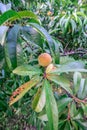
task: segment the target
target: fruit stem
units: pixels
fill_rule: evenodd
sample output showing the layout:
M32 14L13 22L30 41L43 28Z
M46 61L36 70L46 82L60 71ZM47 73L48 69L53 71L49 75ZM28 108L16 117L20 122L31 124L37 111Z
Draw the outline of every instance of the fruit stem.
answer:
M68 113L67 120L69 121L71 117L70 114L70 102L68 105Z
M44 72L43 77L45 80L46 78L46 72Z

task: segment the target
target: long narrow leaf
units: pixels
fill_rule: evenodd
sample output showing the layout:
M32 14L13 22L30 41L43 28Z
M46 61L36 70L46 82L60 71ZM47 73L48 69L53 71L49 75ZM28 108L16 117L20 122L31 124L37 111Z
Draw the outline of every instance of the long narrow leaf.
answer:
M49 123L50 130L58 130L58 110L57 105L55 99L53 95L52 89L48 81L46 80L45 79L44 84L46 96L46 111L48 119L48 123Z
M74 87L74 91L76 95L80 87L80 82L82 77L81 73L77 72L75 72L73 76Z
M3 47L5 41L5 37L8 30L8 27L6 26L0 26L0 43Z
M0 25L1 25L8 21L12 21L10 22L17 20L17 19L26 18L30 18L34 19L39 23L38 17L32 12L30 11L24 11L16 12L12 10L8 10L7 12L3 13L0 17Z
M85 64L83 62L79 61L73 61L75 62L70 62L62 65L58 65L56 69L50 72L50 73L55 74L63 73L66 72L64 73L71 72L77 72L75 71L80 72L87 72L87 69L83 68L85 67Z
M10 100L9 105L11 105L18 101L18 100L24 96L26 92L27 92L40 81L40 78L39 77L35 77L33 78L29 81L22 85L13 92L11 98L10 96Z
M46 98L45 95L45 88L43 86L42 90L40 89L39 88L36 94L32 103L32 108L37 112L41 112L45 105Z
M11 27L11 31L10 29L7 35L5 46L4 45L5 51L5 56L6 62L10 70L13 68L15 68L17 65L17 55L15 54L17 54L16 50L17 44L17 40L18 34L21 28L19 25L15 25L12 29Z

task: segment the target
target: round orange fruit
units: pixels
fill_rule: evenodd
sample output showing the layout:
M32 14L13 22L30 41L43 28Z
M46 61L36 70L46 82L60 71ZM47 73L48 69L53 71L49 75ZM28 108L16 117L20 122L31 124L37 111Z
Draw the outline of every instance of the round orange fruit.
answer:
M52 61L52 57L47 53L43 53L39 55L38 59L39 65L43 66L44 67L48 66Z
M48 65L45 72L48 73L50 73L52 71L56 69L56 68L52 63Z
M48 16L52 15L52 13L53 12L49 11L47 13Z

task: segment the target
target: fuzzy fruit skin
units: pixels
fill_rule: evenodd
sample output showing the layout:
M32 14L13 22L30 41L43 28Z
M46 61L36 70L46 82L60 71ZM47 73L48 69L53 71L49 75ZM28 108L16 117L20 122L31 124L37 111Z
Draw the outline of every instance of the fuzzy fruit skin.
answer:
M48 66L52 61L52 60L51 56L47 53L43 53L39 55L38 59L39 65L43 66L44 67Z
M46 69L46 73L48 73L53 69L54 65L53 64L49 64Z
M48 65L45 72L46 72L46 74L51 72L51 71L56 69L56 68L52 63Z

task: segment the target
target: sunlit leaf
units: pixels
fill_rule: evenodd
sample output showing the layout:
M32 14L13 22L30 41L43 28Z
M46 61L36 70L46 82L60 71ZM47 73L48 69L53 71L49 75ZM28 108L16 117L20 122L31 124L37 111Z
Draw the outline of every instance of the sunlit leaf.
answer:
M73 72L87 72L87 69L84 69L85 65L83 62L79 61L75 61L73 62L69 62L65 64L61 65L56 65L57 68L49 73L55 74L59 74L62 73L66 72L64 73Z
M82 99L86 98L87 94L87 79L81 78L79 89L77 94L80 99Z
M38 114L38 118L42 121L48 121L48 120L46 112L46 108L44 106L44 109ZM45 96L46 96L46 95L45 94Z
M22 11L18 12L11 10L9 10L7 11L0 16L0 25L1 25L8 21L12 21L10 22L17 20L17 19L26 18L30 18L35 19L38 23L39 21L37 17L33 12L29 11Z
M43 121L48 121L47 114L42 114L44 115L40 115L38 118Z
M44 108L46 100L45 93L45 88L43 86L42 90L40 89L39 88L36 94L32 103L32 108L37 112L43 111L41 110Z
M53 95L52 89L48 81L46 80L45 79L44 84L46 96L46 111L48 119L48 123L49 123L50 130L58 130L58 110L57 105L55 99Z
M6 33L7 33L8 27L6 26L0 26L0 44L3 45L4 45Z
M32 76L36 74L41 74L42 72L40 68L38 67L25 64L26 65L22 65L13 70L13 73L20 75L25 76L29 75Z
M76 95L78 91L79 90L81 78L82 78L81 73L77 72L75 72L73 76L74 87L74 91Z
M82 94L84 89L85 79L83 78L81 78L79 89L77 94L79 98L82 98L84 96Z
M83 18L87 18L86 17L85 13L84 13L80 11L75 13L79 16L82 16Z
M77 17L78 17L76 13L74 12L72 16L74 16L74 19L77 23L78 19Z

